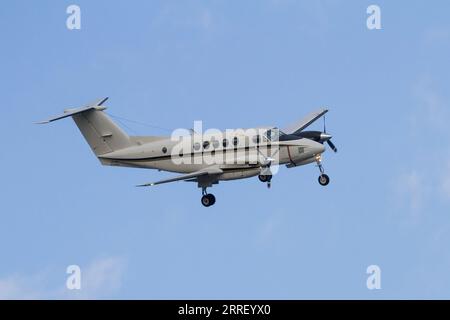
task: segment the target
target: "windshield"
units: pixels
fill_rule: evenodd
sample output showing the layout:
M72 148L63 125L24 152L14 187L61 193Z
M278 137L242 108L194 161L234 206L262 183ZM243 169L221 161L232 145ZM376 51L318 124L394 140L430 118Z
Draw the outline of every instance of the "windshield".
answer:
M269 141L278 141L280 136L285 135L282 131L277 128L273 128L266 131L265 136Z

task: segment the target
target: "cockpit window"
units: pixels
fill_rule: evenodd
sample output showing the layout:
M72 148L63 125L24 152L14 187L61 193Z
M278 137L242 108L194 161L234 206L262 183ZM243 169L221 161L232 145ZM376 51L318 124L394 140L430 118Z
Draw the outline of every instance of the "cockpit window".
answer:
M282 132L282 131L277 128L273 128L266 131L265 136L269 141L278 141L280 137L281 136L286 134Z

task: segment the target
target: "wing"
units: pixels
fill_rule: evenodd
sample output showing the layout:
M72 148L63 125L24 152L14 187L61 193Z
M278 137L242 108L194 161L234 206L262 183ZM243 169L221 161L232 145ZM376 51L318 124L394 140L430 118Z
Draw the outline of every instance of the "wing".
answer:
M295 134L300 132L310 125L318 119L328 112L328 109L320 109L309 114L301 120L293 124L287 128L282 130L284 133L291 134Z
M218 175L224 172L220 168L216 167L211 167L209 168L203 169L195 172L178 176L173 178L167 179L145 184L139 185L136 187L144 187L167 183L172 182L186 180L194 180L194 181L198 178L203 176L214 175Z

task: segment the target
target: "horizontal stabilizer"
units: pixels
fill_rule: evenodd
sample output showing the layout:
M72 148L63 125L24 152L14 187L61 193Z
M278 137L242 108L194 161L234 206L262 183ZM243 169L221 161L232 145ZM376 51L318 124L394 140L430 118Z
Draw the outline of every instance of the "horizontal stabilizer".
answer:
M35 123L37 124L44 124L48 123L78 114L94 109L100 111L104 110L107 108L100 106L109 98L107 97L106 97L88 106L74 109L69 109L64 111L63 115L56 116L46 120L38 122Z

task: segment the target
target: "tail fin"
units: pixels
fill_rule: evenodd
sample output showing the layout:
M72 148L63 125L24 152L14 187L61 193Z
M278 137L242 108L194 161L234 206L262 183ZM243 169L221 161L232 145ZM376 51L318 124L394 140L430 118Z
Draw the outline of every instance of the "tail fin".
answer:
M85 107L65 110L64 114L38 123L40 124L47 123L71 116L86 140L94 153L98 156L125 148L131 146L132 144L128 135L118 126L102 111L107 108L101 105L109 98L105 98L93 104Z

